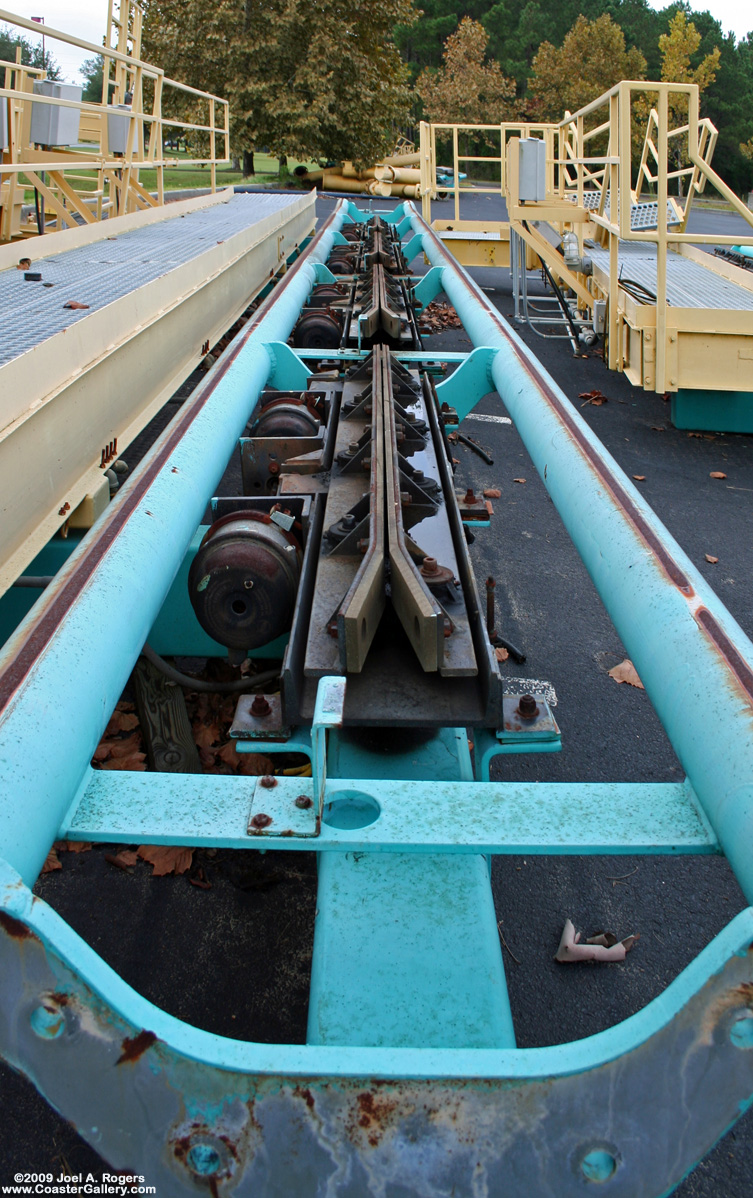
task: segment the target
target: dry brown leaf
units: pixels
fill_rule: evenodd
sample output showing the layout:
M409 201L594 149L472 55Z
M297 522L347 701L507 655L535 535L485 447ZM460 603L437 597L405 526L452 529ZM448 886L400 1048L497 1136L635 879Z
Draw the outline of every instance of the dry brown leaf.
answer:
M89 309L90 305L86 304L76 301L68 301L62 306L67 309L85 310Z
M632 476L635 480L640 481L645 481L646 476L635 474Z
M651 426L652 431L666 431L666 430L665 426Z
M263 755L256 753L245 753L237 755L240 757L239 771L242 775L251 776L260 776L273 774L274 770L274 764L271 759Z
M495 648L495 656L497 661L503 661L509 659L509 652L505 648L500 646Z
M516 483L521 484L525 484L527 479L520 477L519 478L515 478L512 480Z
M717 564L719 560L717 556L709 555L711 554L706 554L705 557L706 561L712 564Z
M710 473L709 477L715 479L726 479L727 476L726 473L719 471L714 471Z
M141 735L140 731L135 731L129 736L109 742L110 746L110 757L114 759L131 756L134 752L139 751L141 744Z
M116 708L105 730L104 737L109 738L115 737L119 732L130 732L137 728L140 723L136 714L119 710Z
M115 854L105 854L105 860L116 867L124 870L135 865L138 860L138 853L133 850L122 850Z
M62 869L62 865L57 855L55 848L53 846L48 853L41 872L43 874Z
M194 849L183 846L163 845L140 845L137 851L137 856L153 865L153 876L165 876L169 874L183 874L191 867Z
M573 963L585 961L618 962L623 961L627 953L640 938L639 934L631 935L619 942L611 933L597 935L581 944L581 934L576 932L571 920L566 919L559 947L554 959L560 963ZM607 943L611 938L612 944Z
M215 753L208 749L204 748L199 748L199 759L201 764L206 767L212 767L215 763Z
M216 750L216 756L224 762L237 768L240 764L240 756L237 752L235 745L233 741L229 741Z
M699 440L702 436L703 435L699 432L690 432L687 434L689 438L699 438Z
M223 738L219 725L215 723L211 724L199 723L193 725L194 740L199 749L209 749Z
M110 759L102 763L101 768L107 770L142 771L146 771L146 754L142 752L136 752L127 757L115 758Z
M501 498L501 490L498 488L488 488L483 491L483 496L486 498Z
M619 683L626 683L630 685L641 689L645 689L630 659L626 659L608 671L609 676Z
M55 841L54 848L59 851L68 851L76 853L86 852L92 850L92 842L73 841L67 840Z

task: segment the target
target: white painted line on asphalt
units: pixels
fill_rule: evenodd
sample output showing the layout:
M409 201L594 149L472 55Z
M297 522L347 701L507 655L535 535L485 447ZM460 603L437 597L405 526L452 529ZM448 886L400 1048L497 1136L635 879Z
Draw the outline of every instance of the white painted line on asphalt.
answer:
M509 425L513 423L509 417L472 413L463 418L467 420L474 420L484 422L505 424Z

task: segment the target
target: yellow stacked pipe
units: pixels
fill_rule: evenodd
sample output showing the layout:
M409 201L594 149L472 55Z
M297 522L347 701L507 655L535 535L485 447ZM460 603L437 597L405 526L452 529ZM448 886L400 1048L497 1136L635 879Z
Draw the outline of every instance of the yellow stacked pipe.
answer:
M375 169L375 176L379 181L402 184L420 184L421 174L419 168L393 166L388 164L380 164Z

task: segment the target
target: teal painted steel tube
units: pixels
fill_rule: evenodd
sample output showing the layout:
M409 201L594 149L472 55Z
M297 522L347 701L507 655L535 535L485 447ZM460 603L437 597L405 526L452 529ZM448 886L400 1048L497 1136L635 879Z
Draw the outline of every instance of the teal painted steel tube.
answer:
M500 394L621 637L710 822L748 900L753 903L753 644L563 393L415 211L406 204L413 231L422 238L422 249L433 266L442 267L442 285L475 345L498 350L490 365L490 381Z
M316 279L314 263L325 261L348 214L344 204L322 226L308 247L177 416L4 649L0 661L0 853L31 885L84 779L91 756L182 561L189 542L275 362L266 344L286 340Z
M735 245L731 247L732 251L733 252L748 258L753 258L753 246L747 245Z

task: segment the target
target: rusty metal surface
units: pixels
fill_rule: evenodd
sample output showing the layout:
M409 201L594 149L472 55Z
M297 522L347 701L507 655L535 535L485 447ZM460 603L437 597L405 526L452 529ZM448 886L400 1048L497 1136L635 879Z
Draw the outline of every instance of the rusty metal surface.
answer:
M95 957L44 904L17 887L0 927L1 1044L8 1059L27 1074L114 1166L141 1173L163 1193L178 1196L211 1192L237 1196L315 1194L338 1196L402 1194L409 1198L503 1197L575 1198L584 1192L584 1167L594 1158L613 1162L608 1192L621 1198L666 1194L753 1096L753 1053L749 1049L753 1003L752 912L745 912L648 1008L619 1028L574 1045L529 1050L397 1050L267 1046L233 1041L192 1030L142 1000L105 967L95 968ZM73 1071L87 1083L72 1090L68 1080ZM65 962L71 951L78 957L77 970Z

